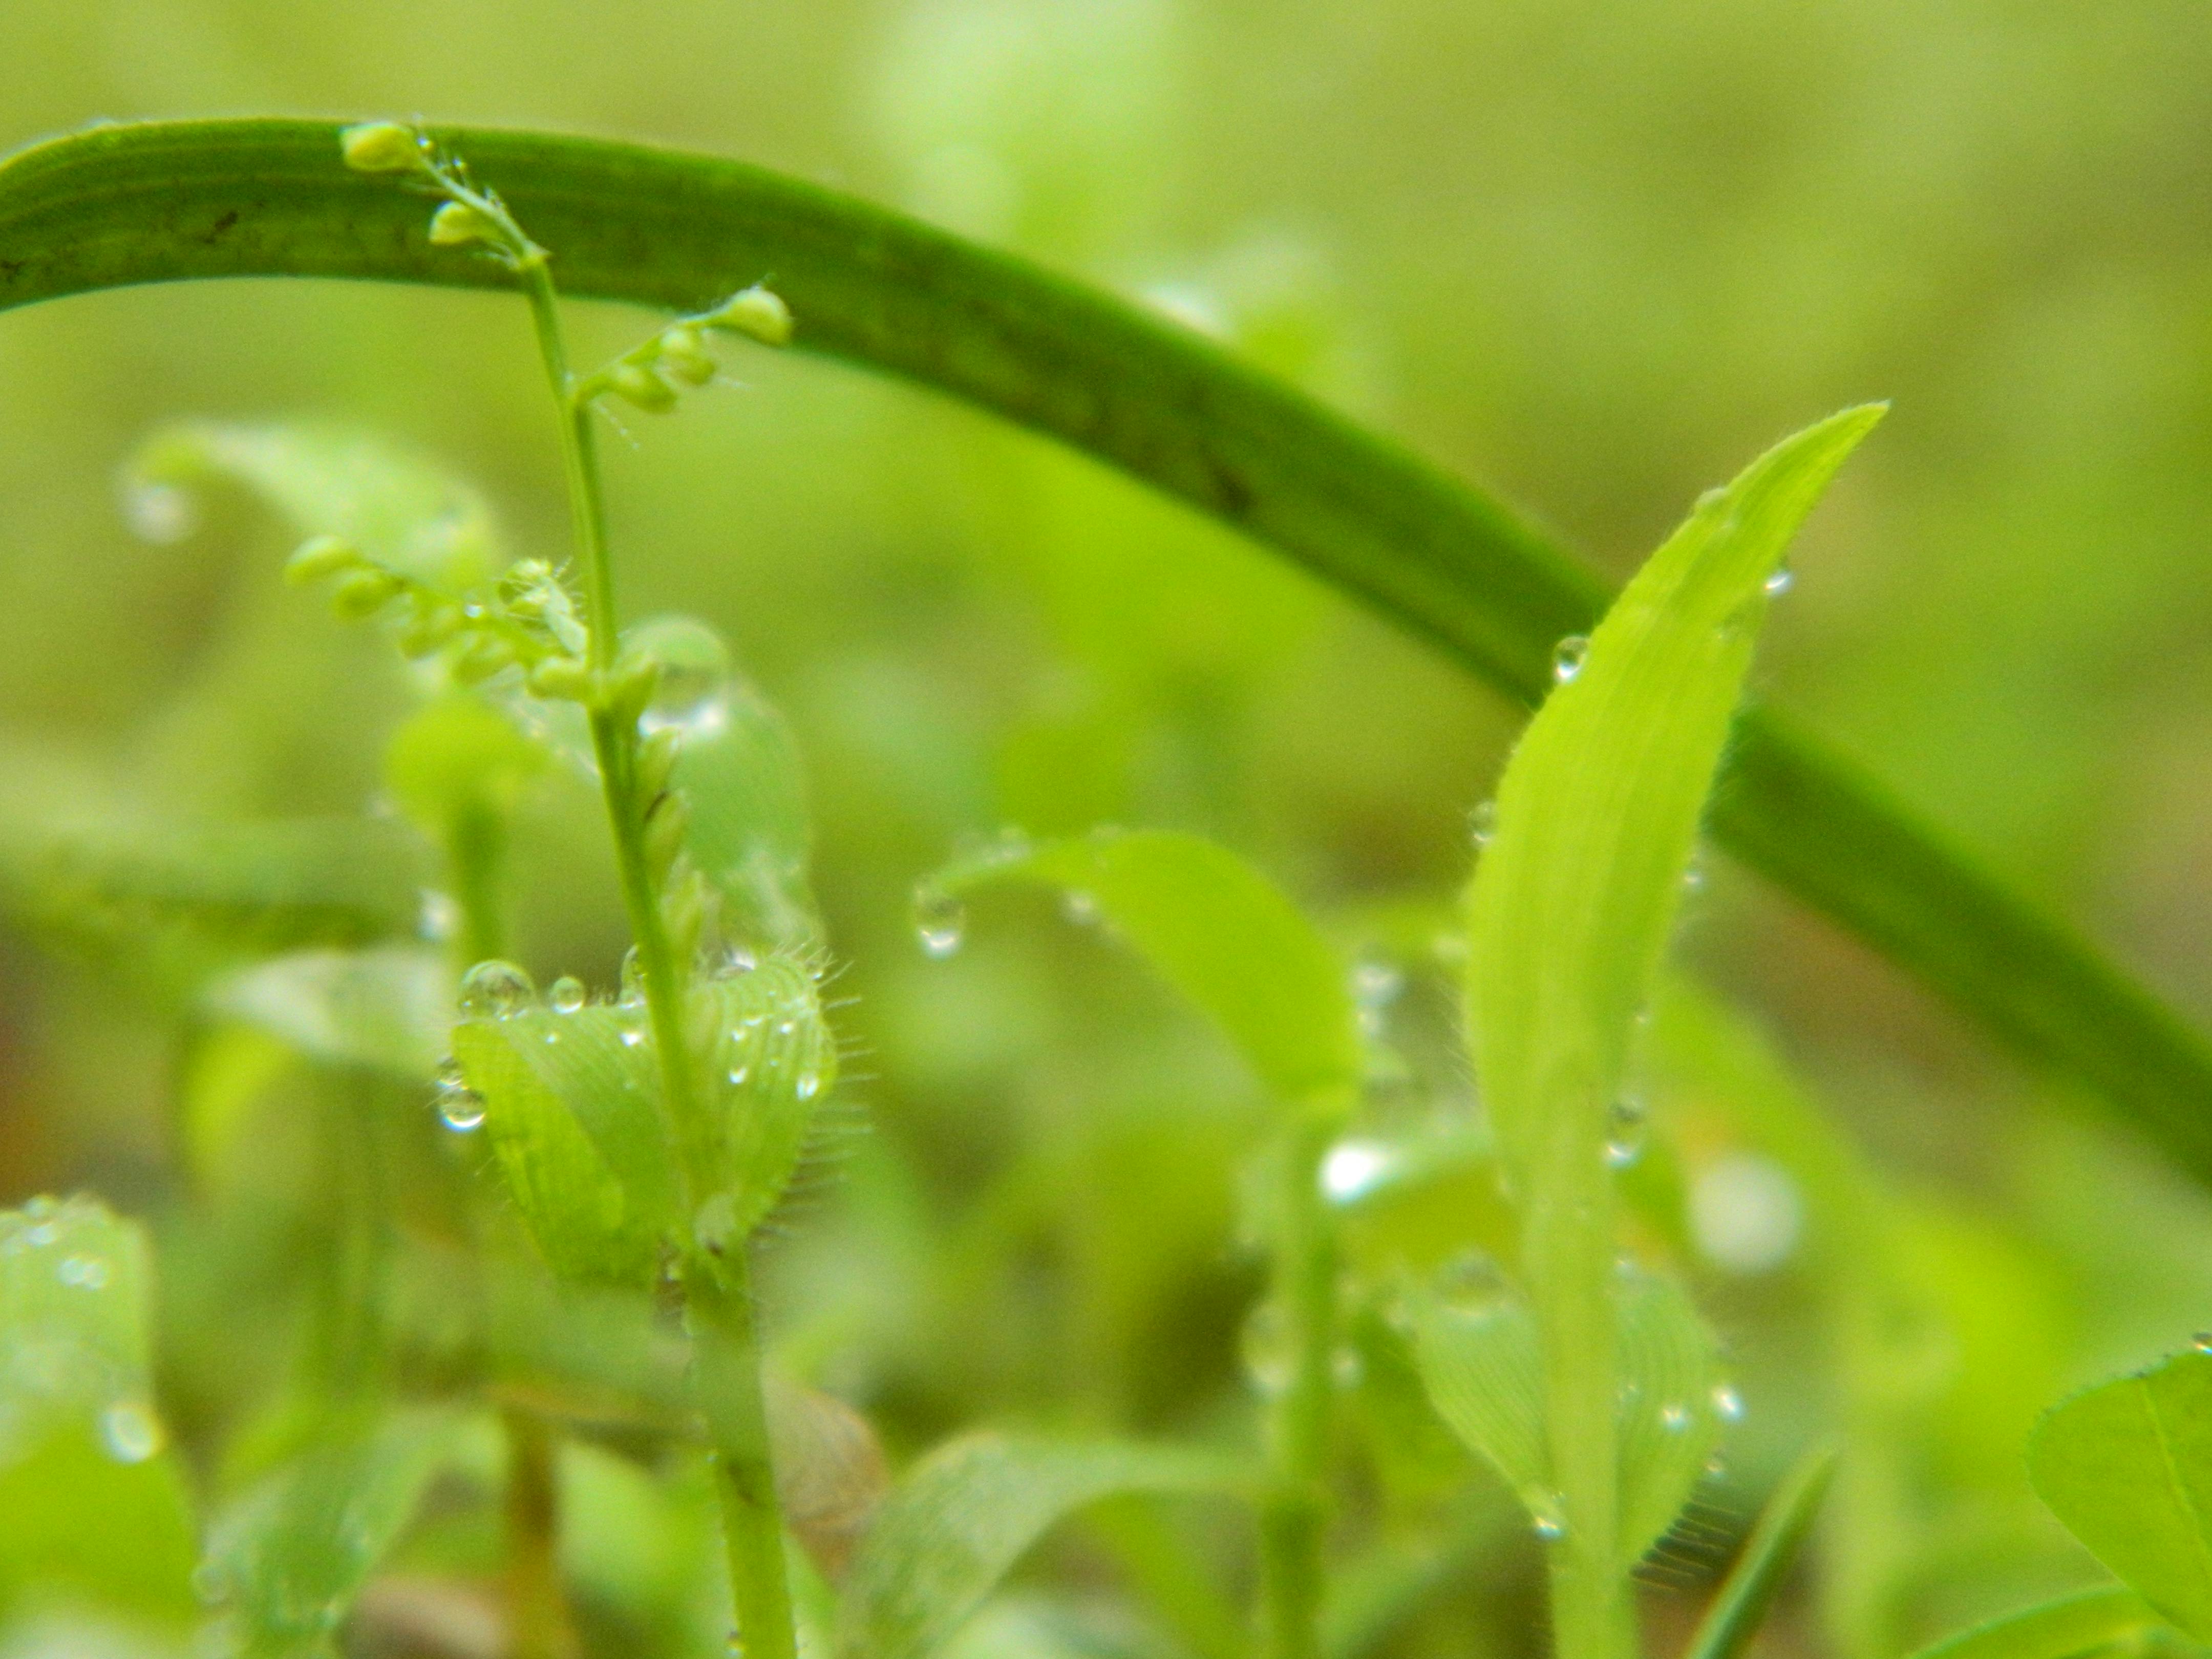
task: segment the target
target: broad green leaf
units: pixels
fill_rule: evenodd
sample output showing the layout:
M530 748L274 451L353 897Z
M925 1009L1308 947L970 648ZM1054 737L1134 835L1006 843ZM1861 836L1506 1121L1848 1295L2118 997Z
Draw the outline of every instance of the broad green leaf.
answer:
M387 945L361 951L316 951L289 953L235 971L210 986L204 1000L213 1012L279 1039L302 1055L325 1062L372 1067L411 1079L429 1078L441 1055L453 1001L452 972L440 951L416 945Z
M1553 643L1596 620L1605 586L1530 523L1492 498L1144 309L856 199L723 158L538 132L440 129L558 258L568 292L667 308L697 305L767 270L800 320L796 343L933 386L1091 453L1257 538L1408 627L1510 698L1531 704L1547 689ZM1717 838L1781 885L1853 930L2035 1061L2063 1070L2118 1103L2200 1178L2212 1176L2212 1042L2087 941L1924 824L1845 757L1775 713L1751 709L1740 720L1712 823ZM488 261L428 243L421 198L343 168L332 121L254 119L101 125L22 150L0 165L0 308L134 283L247 275L328 276L505 289L512 279Z
M1638 1270L1627 1270L1620 1285L1620 1385L1617 1391L1616 1443L1620 1462L1619 1566L1631 1566L1674 1523L1718 1441L1735 1401L1721 1379L1717 1343L1684 1293L1668 1280ZM1546 1436L1543 1378L1536 1320L1525 1304L1508 1294L1464 1307L1427 1296L1414 1304L1416 1358L1432 1403L1447 1425L1498 1471L1544 1531L1563 1524Z
M159 1620L180 1620L191 1613L193 1532L187 1495L155 1413L149 1371L148 1251L141 1230L82 1197L62 1202L40 1198L21 1210L0 1212L0 1610L36 1596L80 1596L104 1607Z
M862 1543L845 1585L840 1649L854 1659L930 1659L978 1608L1018 1559L1056 1522L1085 1505L1119 1493L1218 1493L1238 1491L1251 1477L1236 1461L1201 1451L1111 1441L1057 1441L978 1433L945 1445L909 1472L887 1498Z
M1832 1446L1822 1445L1804 1455L1786 1476L1770 1500L1693 1637L1685 1659L1736 1659L1749 1645L1798 1557L1835 1472L1838 1454Z
M2212 1352L2193 1347L2136 1375L2094 1387L2059 1403L2039 1423L2028 1445L2029 1472L2038 1493L2076 1537L2158 1612L2198 1641L2212 1641Z
M325 1659L336 1654L338 1627L362 1585L410 1522L452 1435L452 1419L431 1413L380 1415L365 1412L327 1422L303 1449L264 1478L227 1509L215 1527L198 1582L218 1609L216 1650L250 1659Z
M640 723L647 733L671 730L682 738L670 785L684 792L690 811L685 849L720 895L732 935L764 947L797 948L820 939L821 928L808 876L811 837L803 766L794 736L779 712L734 669L724 642L706 624L685 617L651 620L625 632L624 648L662 664L661 689Z
M2140 1597L2121 1587L2107 1587L2081 1592L1984 1622L1919 1650L1912 1659L2072 1659L2113 1646L2155 1627L2158 1618Z
M486 1129L515 1206L548 1262L564 1276L647 1284L658 1268L661 1241L677 1218L669 1152L661 1127L653 1052L641 1012L593 1006L568 1013L535 1007L501 1019L467 1020L452 1031L453 1053L470 1088L484 1102Z
M317 945L357 945L414 933L420 912L420 858L412 837L394 825L371 819L318 818L221 824L133 823L60 828L21 847L5 876L32 914L73 933L127 946L156 933L178 932L207 950L242 954L276 951Z
M1110 926L1180 993L1212 1017L1259 1078L1279 1099L1335 1107L1348 1104L1360 1076L1361 1048L1356 1008L1347 985L1347 964L1277 888L1232 853L1197 837L1167 832L1099 831L1085 838L1037 844L1006 842L945 868L928 884L919 903L925 912L984 884L1017 882L1063 888L1078 910Z
M545 751L508 720L479 698L456 693L434 700L416 711L394 733L386 751L384 774L393 799L410 821L444 848L501 835L524 789L547 768Z
M1791 537L1843 459L1880 417L1879 408L1850 410L1784 441L1698 506L1687 522L1643 566L1583 647L1573 647L1574 672L1553 693L1511 756L1498 792L1495 834L1483 853L1469 896L1468 1025L1477 1077L1509 1166L1530 1182L1547 1146L1585 1145L1595 1159L1623 1079L1632 1021L1649 1000L1705 802L1766 605L1764 583L1780 567Z
M788 957L770 957L752 969L696 982L691 992L694 1039L712 1034L699 1053L708 1119L690 1157L702 1178L702 1210L693 1222L702 1237L727 1243L748 1237L779 1201L810 1144L811 1134L836 1083L838 1063L836 1042L822 1011L816 977L810 967Z
M483 581L504 563L491 512L480 495L424 459L377 435L337 428L305 424L242 424L194 421L162 428L146 441L126 469L125 488L143 501L148 492L177 491L222 477L250 489L302 539L323 534L339 537L377 564L434 588L456 595Z

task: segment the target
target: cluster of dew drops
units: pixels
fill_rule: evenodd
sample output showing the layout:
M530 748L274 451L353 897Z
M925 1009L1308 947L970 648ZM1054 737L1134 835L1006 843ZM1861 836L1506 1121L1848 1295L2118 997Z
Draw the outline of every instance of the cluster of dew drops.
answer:
M537 985L526 970L511 962L491 960L475 964L462 979L459 1003L460 1013L466 1018L505 1019L538 1008L540 1005ZM441 1062L436 1076L434 1103L440 1118L449 1129L465 1134L483 1126L487 1110L483 1097L469 1085L459 1061L450 1057ZM580 980L564 975L548 988L544 1005L557 1014L574 1014L587 1006L588 995ZM633 1027L623 1031L623 1042L632 1047L643 1041L642 1030ZM626 962L626 986L635 978L635 972ZM625 996L625 1006L635 1000L641 1009L641 995Z
M1562 685L1573 681L1582 671L1590 645L1589 635L1572 633L1559 639L1553 649L1552 672L1554 683ZM1779 566L1769 574L1762 583L1762 592L1769 599L1778 598L1788 592L1794 585L1794 574L1787 566Z
M65 1236L86 1218L75 1203L63 1203L47 1195L30 1199L0 1236L0 1255L40 1255L63 1249L52 1269L55 1279L68 1291L97 1296L116 1283L115 1267L105 1256L82 1249L65 1248ZM120 1463L133 1464L145 1462L161 1450L165 1440L160 1423L146 1402L126 1397L113 1400L99 1413L95 1427L106 1453Z

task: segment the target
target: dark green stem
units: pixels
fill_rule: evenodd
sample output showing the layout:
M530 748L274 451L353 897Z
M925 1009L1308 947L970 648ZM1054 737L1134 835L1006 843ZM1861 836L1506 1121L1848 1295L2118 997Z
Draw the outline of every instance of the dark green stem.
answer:
M559 1513L556 1440L549 1425L532 1413L511 1405L501 1411L507 1455L504 1510L506 1547L505 1586L508 1627L507 1659L570 1659L579 1650L564 1593L558 1559Z

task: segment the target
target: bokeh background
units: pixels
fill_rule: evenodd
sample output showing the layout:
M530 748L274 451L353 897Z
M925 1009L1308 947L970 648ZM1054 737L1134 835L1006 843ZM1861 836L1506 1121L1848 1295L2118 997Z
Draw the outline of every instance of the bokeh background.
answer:
M1863 758L1932 822L2073 919L2200 1020L2212 1003L2212 41L2201 6L2008 1L1573 5L1557 0L673 0L623 7L469 0L16 0L0 9L0 146L106 118L287 112L544 125L720 151L860 191L1160 306L1529 511L1616 576L1656 544L1695 496L1786 431L1851 401L1895 401L1807 531L1757 671L1762 689ZM1449 903L1470 869L1468 823L1516 729L1514 711L1419 646L1262 553L1088 465L922 392L823 362L749 354L733 388L607 447L626 605L708 617L799 732L813 787L822 892L866 1079L845 1088L871 1126L777 1254L775 1312L796 1360L872 1413L896 1455L987 1418L1180 1428L1224 1410L1256 1270L1237 1247L1231 1181L1254 1103L1227 1051L1124 959L1040 903L979 904L965 950L939 963L915 948L908 895L964 837L1116 823L1200 830L1250 855L1358 951ZM142 436L174 416L343 418L413 444L483 485L521 550L559 556L565 533L556 453L522 309L502 296L244 282L114 293L0 314L0 788L24 814L90 790L216 817L360 811L403 694L379 648L275 580L283 538L250 504L215 495L181 541L136 536L115 481ZM2017 1449L2033 1413L2069 1386L2176 1345L2212 1314L2212 1204L1996 1054L1864 951L1717 860L1692 904L1683 953L1760 1020L1923 1220L1948 1335L1907 1480L1937 1561L1897 1614L1909 1634L2084 1568L2029 1504ZM87 1186L144 1213L173 1200L173 1026L30 927L0 924L0 1199ZM549 787L524 825L524 958L609 983L623 940L590 799ZM1816 1412L1784 1253L1745 1273L1706 1262L1752 1399L1746 1492ZM1462 1102L1442 977L1410 971L1405 1089ZM578 306L584 353L628 343L640 317ZM1751 1499L1715 1498L1723 1533Z

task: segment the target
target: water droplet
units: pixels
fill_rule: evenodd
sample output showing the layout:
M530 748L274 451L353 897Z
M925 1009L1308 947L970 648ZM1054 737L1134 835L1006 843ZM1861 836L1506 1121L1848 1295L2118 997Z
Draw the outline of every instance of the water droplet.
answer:
M36 1249L47 1248L58 1242L59 1232L58 1226L51 1222L44 1222L25 1229L21 1236L23 1244Z
M1494 799L1486 799L1476 805L1468 815L1472 842L1478 848L1487 846L1496 834L1497 806Z
M1691 1413L1686 1406L1678 1402L1669 1402L1662 1407L1660 1416L1661 1425L1669 1433L1680 1433L1686 1431L1692 1421Z
M132 532L145 541L157 544L173 544L191 534L198 520L198 503L190 491L172 483L139 483L127 487L123 495L123 514Z
M96 1291L105 1287L110 1280L111 1270L108 1262L98 1257L73 1255L64 1259L56 1270L57 1278L63 1283L84 1289Z
M1553 1512L1546 1510L1535 1513L1533 1518L1533 1528L1537 1537L1547 1542L1556 1541L1565 1536L1566 1526L1563 1518Z
M1617 1170L1632 1166L1641 1154L1644 1142L1648 1112L1641 1101L1625 1097L1615 1102L1609 1110L1607 1133L1603 1153L1607 1166Z
M955 896L936 887L926 885L916 891L913 904L913 917L918 939L925 953L933 959L944 959L957 951L963 941L966 922L965 905Z
M523 1012L536 1002L536 987L528 974L520 967L506 961L489 960L470 969L461 981L459 1006L465 1016L475 1018L507 1018Z
M1561 639L1555 647L1553 658L1553 671L1555 682L1563 684L1574 679L1579 672L1586 658L1589 642L1587 637L1580 635L1571 635Z
M632 945L625 953L620 967L618 1001L622 1006L635 1008L642 1007L646 1002L644 969L637 948Z
M549 991L549 1002L554 1012L563 1014L573 1014L584 1007L586 1000L586 987L574 976L563 975L554 981Z
M1796 1181L1778 1163L1758 1154L1735 1152L1718 1158L1698 1173L1690 1188L1688 1207L1692 1235L1701 1254L1723 1268L1743 1274L1764 1273L1782 1265L1794 1253L1802 1232L1803 1202Z
M1740 1421L1745 1414L1745 1405L1740 1394L1732 1385L1723 1384L1713 1390L1711 1399L1715 1411L1724 1422Z
M1788 592L1794 585L1794 574L1786 565L1778 568L1766 577L1763 584L1763 590L1769 598L1778 598Z
M1703 1467L1703 1472L1706 1477L1718 1479L1725 1474L1725 1461L1720 1455L1716 1454L1706 1462Z
M452 896L437 889L425 888L421 890L416 936L425 942L441 943L450 940L458 930L460 919L458 904Z
M644 1032L635 1026L626 1026L620 1031L620 1042L625 1048L636 1048L644 1042Z
M107 1453L118 1462L133 1464L146 1462L160 1449L163 1440L160 1425L145 1406L126 1401L109 1406L100 1418L100 1432Z
M441 1063L435 1080L434 1103L441 1119L450 1128L459 1133L468 1133L480 1127L486 1115L483 1098L469 1087L459 1063L449 1058Z
M2212 1352L2212 1331L2198 1331L2192 1339L2192 1346L2197 1352Z
M818 1074L810 1070L801 1073L796 1080L795 1091L798 1098L803 1101L811 1099L820 1090L821 1079Z
M1322 1191L1331 1201L1340 1204L1352 1203L1380 1185L1391 1172L1395 1160L1389 1146L1372 1140L1345 1139L1332 1146L1322 1160L1319 1176Z
M654 663L659 671L653 698L638 723L644 732L674 730L688 739L713 736L726 728L731 714L727 692L732 665L727 647L712 628L692 617L673 616L650 620L627 632L624 653Z
M728 1082L734 1086L742 1086L748 1081L751 1070L748 1065L740 1065L729 1070L727 1073Z
M1098 919L1099 908L1097 901L1094 895L1081 890L1071 889L1063 896L1062 910L1066 920L1074 925L1085 926L1094 924Z
M1694 860L1685 866L1681 878L1681 886L1686 892L1695 893L1702 890L1706 884L1705 872L1702 864Z
M1379 1009L1393 1002L1403 989L1403 976L1395 968L1387 963L1367 961L1356 965L1352 975L1352 989L1355 1002L1363 1008Z

